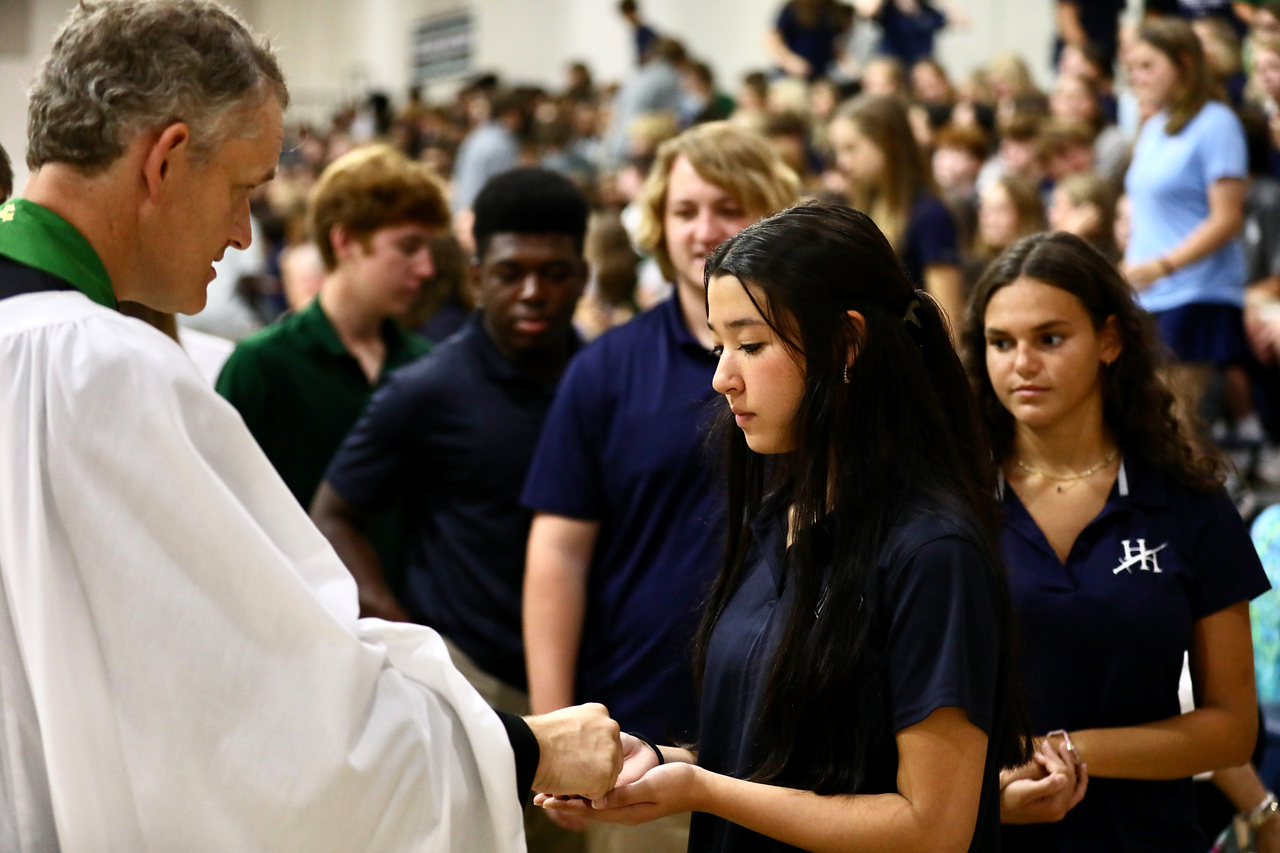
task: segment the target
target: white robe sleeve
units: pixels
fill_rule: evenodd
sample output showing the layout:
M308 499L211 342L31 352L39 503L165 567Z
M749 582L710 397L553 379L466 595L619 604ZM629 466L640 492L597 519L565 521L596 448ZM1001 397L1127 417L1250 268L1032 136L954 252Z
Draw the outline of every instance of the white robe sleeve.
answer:
M0 576L36 715L57 836L63 851L334 851L512 851L525 849L513 754L501 722L453 666L438 634L420 626L359 619L355 582L260 451L234 409L214 393L174 343L139 323L97 307L75 294L42 294L9 299L0 320Z

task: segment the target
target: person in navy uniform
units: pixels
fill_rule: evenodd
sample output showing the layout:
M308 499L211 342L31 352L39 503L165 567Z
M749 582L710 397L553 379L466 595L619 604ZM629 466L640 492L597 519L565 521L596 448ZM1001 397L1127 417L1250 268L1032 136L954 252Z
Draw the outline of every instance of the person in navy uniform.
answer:
M1015 692L1011 602L998 555L993 473L974 402L938 303L912 287L888 240L867 216L842 205L811 204L792 208L747 228L721 245L706 263L708 321L715 342L730 521L725 562L710 594L695 651L703 705L696 751L626 741L627 759L617 789L595 802L538 798L544 806L630 824L693 810L689 851L879 850L990 851L999 850L999 773L1028 759L1029 731Z
M1221 465L1190 441L1174 416L1174 397L1156 374L1159 360L1156 328L1115 268L1079 237L1059 232L1027 236L998 258L974 290L964 335L967 360L1001 474L1002 550L1019 619L1027 703L1034 731L1073 757L1072 766L1054 774L1037 762L1003 775L1002 818L1007 825L1002 837L1005 851L1205 851L1209 844L1198 824L1192 775L1242 765L1254 746L1257 723L1248 601L1270 588L1244 525L1220 484ZM1196 710L1180 715L1178 681L1187 652L1196 695Z

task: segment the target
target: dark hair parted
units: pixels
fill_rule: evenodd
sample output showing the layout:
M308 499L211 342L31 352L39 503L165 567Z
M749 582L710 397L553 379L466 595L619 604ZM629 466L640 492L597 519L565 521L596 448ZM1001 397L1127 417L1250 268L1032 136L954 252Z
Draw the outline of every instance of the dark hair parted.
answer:
M966 363L997 462L1002 464L1013 451L1015 420L997 397L986 368L985 311L994 293L1024 277L1064 290L1080 300L1096 330L1114 316L1121 343L1120 356L1103 372L1104 420L1125 452L1139 455L1150 464L1169 473L1189 487L1204 490L1218 489L1223 472L1220 461L1196 450L1174 415L1174 397L1156 372L1164 358L1154 321L1135 301L1131 289L1112 264L1084 239L1065 232L1047 232L1025 237L1011 246L992 262L971 295L962 336Z
M488 180L473 203L474 221L473 231L478 259L484 260L492 235L499 233L534 234L564 234L572 237L578 252L582 252L589 213L587 201L581 191L562 174L543 168L532 167L509 170Z
M700 679L711 634L743 577L751 538L749 526L772 487L789 490L796 535L785 559L796 598L770 670L752 741L759 760L751 778L828 794L857 792L863 781L875 725L871 703L880 683L879 656L867 652L876 629L876 566L880 551L901 512L919 497L941 500L972 521L975 543L984 553L1002 641L1003 694L996 699L1009 726L993 747L1007 766L1027 760L1027 717L1012 685L1015 671L1013 613L998 551L991 458L968 383L937 302L912 287L889 241L869 217L842 204L814 203L792 208L750 226L721 245L706 263L706 281L726 274L737 278L777 336L804 366L805 386L793 424L794 452L765 457L750 450L725 406L720 422L727 481L728 536L724 566L712 588L694 651ZM841 618L814 618L821 600L831 612L846 609ZM842 379L850 345L857 353L846 385ZM919 328L903 320L914 299ZM866 325L851 323L849 310L860 312Z

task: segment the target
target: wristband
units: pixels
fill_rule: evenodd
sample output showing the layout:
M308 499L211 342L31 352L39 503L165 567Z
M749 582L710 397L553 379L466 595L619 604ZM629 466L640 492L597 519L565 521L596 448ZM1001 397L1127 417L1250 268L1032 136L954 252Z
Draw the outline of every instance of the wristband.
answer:
M665 764L665 759L660 749L656 743L645 736L641 734L633 732L628 732L627 734L641 741L649 747L655 754L658 760L659 765Z
M1060 729L1049 732L1046 736L1046 740L1060 734L1063 738L1068 752L1072 758L1074 763L1079 767L1080 761L1079 755L1076 750L1069 734L1066 730Z
M1250 828L1256 830L1280 813L1280 802L1273 793L1268 792L1260 804L1244 814L1245 820Z

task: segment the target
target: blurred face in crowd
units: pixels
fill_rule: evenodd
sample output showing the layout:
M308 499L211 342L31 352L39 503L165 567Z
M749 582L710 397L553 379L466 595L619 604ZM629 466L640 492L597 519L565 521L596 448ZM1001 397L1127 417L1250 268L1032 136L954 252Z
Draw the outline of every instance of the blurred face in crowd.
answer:
M1267 49L1258 49L1254 57L1254 75L1259 87L1273 100L1280 100L1280 53Z
M952 98L951 88L947 80L933 64L926 62L922 62L914 65L911 70L911 85L916 98L920 101L931 104L941 104L948 103Z
M980 196L979 215L979 233L984 244L999 251L1012 244L1017 238L1019 222L1017 209L1007 190L998 182L988 187Z
M887 62L872 60L866 67L863 78L863 92L867 94L886 95L898 95L900 87L900 82L895 67Z
M425 281L436 274L429 249L434 232L423 224L410 222L380 228L362 239L348 234L341 225L334 226L330 236L337 262L337 272L356 286L349 291L360 300L366 312L374 316L392 317L402 314L410 308Z
M1056 188L1052 194L1051 203L1047 212L1047 218L1049 227L1054 230L1068 230L1067 225L1071 220L1075 207L1070 198L1061 188Z
M967 148L952 146L941 146L933 153L932 166L937 184L945 191L955 193L966 193L972 191L982 166L982 161L975 157Z
M824 78L814 83L810 91L809 107L811 116L816 120L824 123L829 120L839 103L839 94L834 84Z
M764 111L766 107L765 101L754 87L744 83L737 91L735 99L736 105L739 110L750 112L757 112Z
M1039 164L1035 139L1021 140L1006 138L1000 142L1000 158L1006 174L1032 179L1036 177L1039 170Z
M1096 105L1086 84L1077 77L1061 76L1057 82L1050 99L1050 112L1055 116L1085 122L1092 122L1096 114Z
M1169 56L1145 41L1136 40L1127 52L1127 58L1130 82L1131 86L1140 103L1156 110L1163 108L1168 102L1178 81L1178 68Z
M685 156L681 155L673 162L668 181L663 223L666 248L676 275L678 285L702 290L706 257L722 242L745 228L752 220L736 197L720 187L703 179Z
M800 136L784 134L769 136L769 142L784 162L789 167L798 175L803 177L809 172L808 153L804 137Z
M881 149L850 120L845 118L838 118L832 124L830 130L830 141L836 155L836 165L840 172L853 184L860 186L873 186L878 184L886 166L886 158Z
M1268 10L1258 8L1254 13L1252 28L1252 33L1258 38L1280 38L1280 18L1278 18Z
M724 395L751 451L763 454L785 453L794 449L794 420L804 388L805 377L801 362L766 322L741 281L732 275L718 275L709 283L707 294L708 320L718 364L713 380L714 391ZM756 302L763 304L764 295L753 287Z
M1090 145L1072 143L1064 146L1059 150L1046 157L1045 164L1045 170L1054 181L1059 181L1068 176L1091 171L1093 167L1093 149Z
M581 102L574 105L571 116L574 132L580 138L591 138L597 134L599 118L597 108L591 103Z
M1027 276L997 290L990 298L984 316L987 370L995 393L1020 426L1041 430L1068 421L1095 407L1101 409L1103 364L1115 361L1121 350L1114 317L1097 329L1081 301L1071 293Z
M501 351L515 359L557 349L564 343L574 311L587 281L587 266L572 236L565 234L534 234L496 233L491 236L485 254L471 269L482 307L485 327Z
M1096 70L1092 64L1088 62L1079 48L1072 45L1065 45L1059 59L1059 77L1082 77L1088 79L1097 79Z

